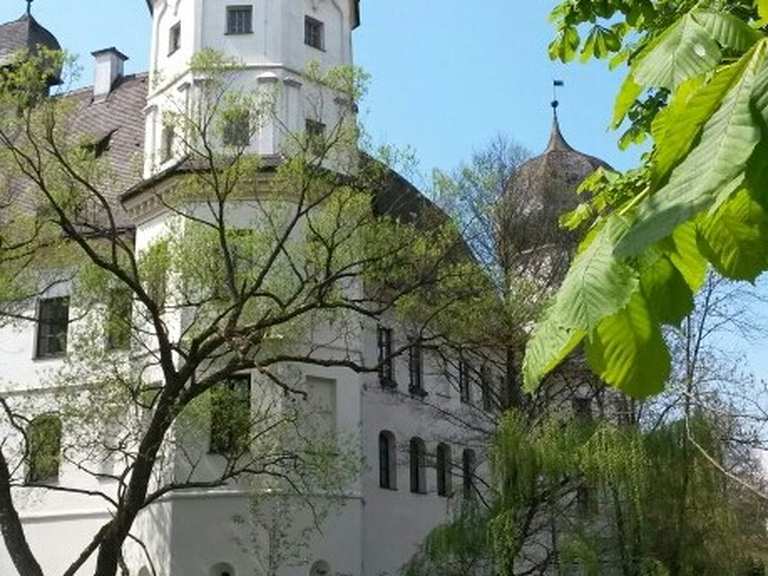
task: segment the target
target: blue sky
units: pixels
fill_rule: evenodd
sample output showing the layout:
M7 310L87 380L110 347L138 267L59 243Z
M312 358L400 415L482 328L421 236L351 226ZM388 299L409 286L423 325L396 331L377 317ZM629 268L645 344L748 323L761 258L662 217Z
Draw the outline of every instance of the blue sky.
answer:
M622 79L621 72L609 72L604 64L573 64L565 66L550 62L545 51L552 34L547 18L551 1L477 0L362 0L363 23L355 36L356 63L372 75L371 91L362 108L364 121L377 141L412 148L420 162L421 174L428 175L434 167L451 168L498 133L504 133L537 154L547 143L551 122L552 79L563 79L566 85L560 94L562 130L573 147L602 158L617 168L628 168L637 162L637 152L620 152L616 146L617 134L607 130L614 95ZM129 56L127 72L146 71L150 39L150 20L144 0L34 0L33 14L58 37L65 49L80 55L83 68L82 84L92 81L90 52L114 45ZM757 374L768 379L768 355L758 345L747 350L740 342L737 347L748 352ZM25 10L24 0L3 0L0 4L0 22L17 18Z

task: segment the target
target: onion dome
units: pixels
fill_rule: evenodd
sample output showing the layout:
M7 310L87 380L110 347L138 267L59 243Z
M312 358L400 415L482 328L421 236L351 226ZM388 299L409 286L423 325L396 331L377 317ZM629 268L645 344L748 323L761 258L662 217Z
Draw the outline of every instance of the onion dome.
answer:
M0 25L0 67L11 65L14 58L20 53L25 52L29 54L34 54L42 47L55 51L60 51L61 47L55 36L49 31L38 23L28 11L17 20Z
M499 242L505 266L509 272L529 267L531 258L541 259L544 250L548 255L541 264L547 269L547 275L559 273L556 269L567 263L576 240L575 235L560 228L559 217L579 205L579 198L576 191L580 184L599 167L610 169L608 164L599 159L576 150L568 144L561 131L554 102L555 111L550 139L545 152L521 165L511 178L498 214L500 235Z

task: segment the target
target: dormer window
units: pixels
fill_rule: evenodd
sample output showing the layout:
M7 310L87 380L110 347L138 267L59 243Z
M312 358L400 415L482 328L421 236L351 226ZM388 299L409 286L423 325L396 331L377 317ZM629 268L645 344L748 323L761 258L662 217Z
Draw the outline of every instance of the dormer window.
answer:
M305 20L305 44L319 50L325 50L324 33L324 23L316 19L306 15Z
M172 26L170 30L169 37L169 56L173 54L180 49L181 45L181 23L180 22Z
M253 10L252 6L240 5L227 7L227 35L234 35L249 34L253 33Z

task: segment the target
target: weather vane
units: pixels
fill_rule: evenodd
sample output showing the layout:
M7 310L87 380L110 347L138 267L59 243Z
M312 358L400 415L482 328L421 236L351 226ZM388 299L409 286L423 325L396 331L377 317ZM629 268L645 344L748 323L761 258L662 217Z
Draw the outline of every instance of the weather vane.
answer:
M558 99L558 88L564 86L564 81L560 80L553 80L553 99L551 103L552 108L556 113L560 103Z

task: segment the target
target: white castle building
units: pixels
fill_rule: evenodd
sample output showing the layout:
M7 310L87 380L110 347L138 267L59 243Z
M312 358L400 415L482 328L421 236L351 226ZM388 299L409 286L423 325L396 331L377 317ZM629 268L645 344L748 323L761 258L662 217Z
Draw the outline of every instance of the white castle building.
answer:
M378 372L356 372L337 366L303 366L296 371L315 408L314 425L352 443L352 453L362 455L363 466L341 493L308 495L334 502L318 527L306 508L292 507L295 518L279 518L282 509L270 508L284 526L274 535L261 523L254 532L254 495L237 484L169 492L141 512L123 560L130 576L394 576L407 563L432 529L444 521L476 490L475 479L484 462L478 436L482 438L483 412L493 408L491 383L485 378L472 378L461 362L453 386L440 363L425 349L393 357L393 350L408 345L407 329L393 321L367 324L348 341L344 353L358 358L364 366L379 366ZM238 60L236 89L275 93L275 117L264 121L246 145L249 152L277 162L287 133L323 131L353 106L332 94L318 107L313 96L327 90L314 84L304 73L312 61L323 69L353 65L353 31L361 25L361 0L146 0L152 24L146 35L151 48L148 74L124 75L125 55L113 47L94 51L94 85L62 95L76 108L77 127L108 160L114 177L110 200L139 253L173 227L176 215L157 201L156 191L178 172L185 150L164 118L180 106L189 110L206 80L190 70L190 58L208 48ZM36 422L57 437L45 461L18 463L17 475L46 484L48 489L20 488L13 490L25 534L46 575L63 573L111 517L112 507L96 493L116 494L119 484L112 475L116 462L60 459L58 451L70 431L50 413ZM65 368L76 334L90 329L86 312L70 303L68 282L48 286L25 310L36 321L0 323L0 398L42 401L53 396L52 377ZM7 65L18 50L60 49L56 38L27 13L18 20L0 25L0 67ZM599 163L567 146L556 124L548 151L525 168L526 177L538 178L556 163L570 166L569 177L578 182ZM389 188L376 197L382 211L407 213L427 201L403 179L392 174ZM259 402L257 374L243 373L238 376L251 406ZM28 576L17 572L4 543L0 540L0 576ZM203 471L218 466L211 433L207 453L196 462ZM477 424L468 428L438 414L454 414ZM95 558L89 558L75 574L93 574ZM270 510L269 499L261 499L259 506ZM247 208L233 218L248 219Z
M455 392L427 356L416 369L403 358L387 359L379 374L357 373L339 368L304 367L300 373L306 388L313 391L327 425L340 436L350 438L365 461L361 472L335 500L339 502L315 531L309 514L302 511L279 538L293 546L304 537L308 543L297 556L273 566L264 556L279 557L281 543L251 531L252 494L235 486L170 492L142 513L131 538L142 543L124 557L131 576L243 576L275 574L287 576L376 576L397 574L432 528L444 521L469 489L479 455L450 423L437 420L419 395L408 394L408 382L415 377L424 394L445 411L469 410L470 396L480 399L480 391ZM248 149L266 158L277 156L281 146L279 124L297 132L333 124L337 108L328 106L319 111L308 103L305 69L311 60L325 68L353 64L352 35L361 22L360 0L146 0L152 23L146 39L152 44L149 73L124 76L123 63L127 57L114 47L95 51L94 85L64 95L77 109L78 126L103 150L117 179L114 202L125 216L138 252L151 244L173 219L173 214L154 203L147 187L159 185L183 153L163 122L164 113L178 102L193 99L198 81L189 68L190 57L208 47L236 59L242 64L237 83L244 88L278 87L277 118L261 126ZM54 452L46 463L20 463L19 474L47 484L51 489L16 489L14 493L26 536L45 574L58 574L72 563L111 515L109 504L90 493L117 491L115 480L90 473ZM67 283L49 287L26 311L39 322L5 323L0 328L0 393L6 398L45 398L51 394L50 378L65 366L75 332L85 327L82 312L70 305ZM0 25L0 66L8 63L15 50L59 47L57 40L28 13L15 21ZM379 327L373 324L347 349L372 367L407 338L397 326ZM57 436L56 450L69 432L54 416L43 416L40 422ZM0 542L0 576L18 575L6 547ZM397 177L392 185L411 197L419 193ZM90 558L76 574L93 574L95 558ZM80 493L56 491L63 486L79 489Z

